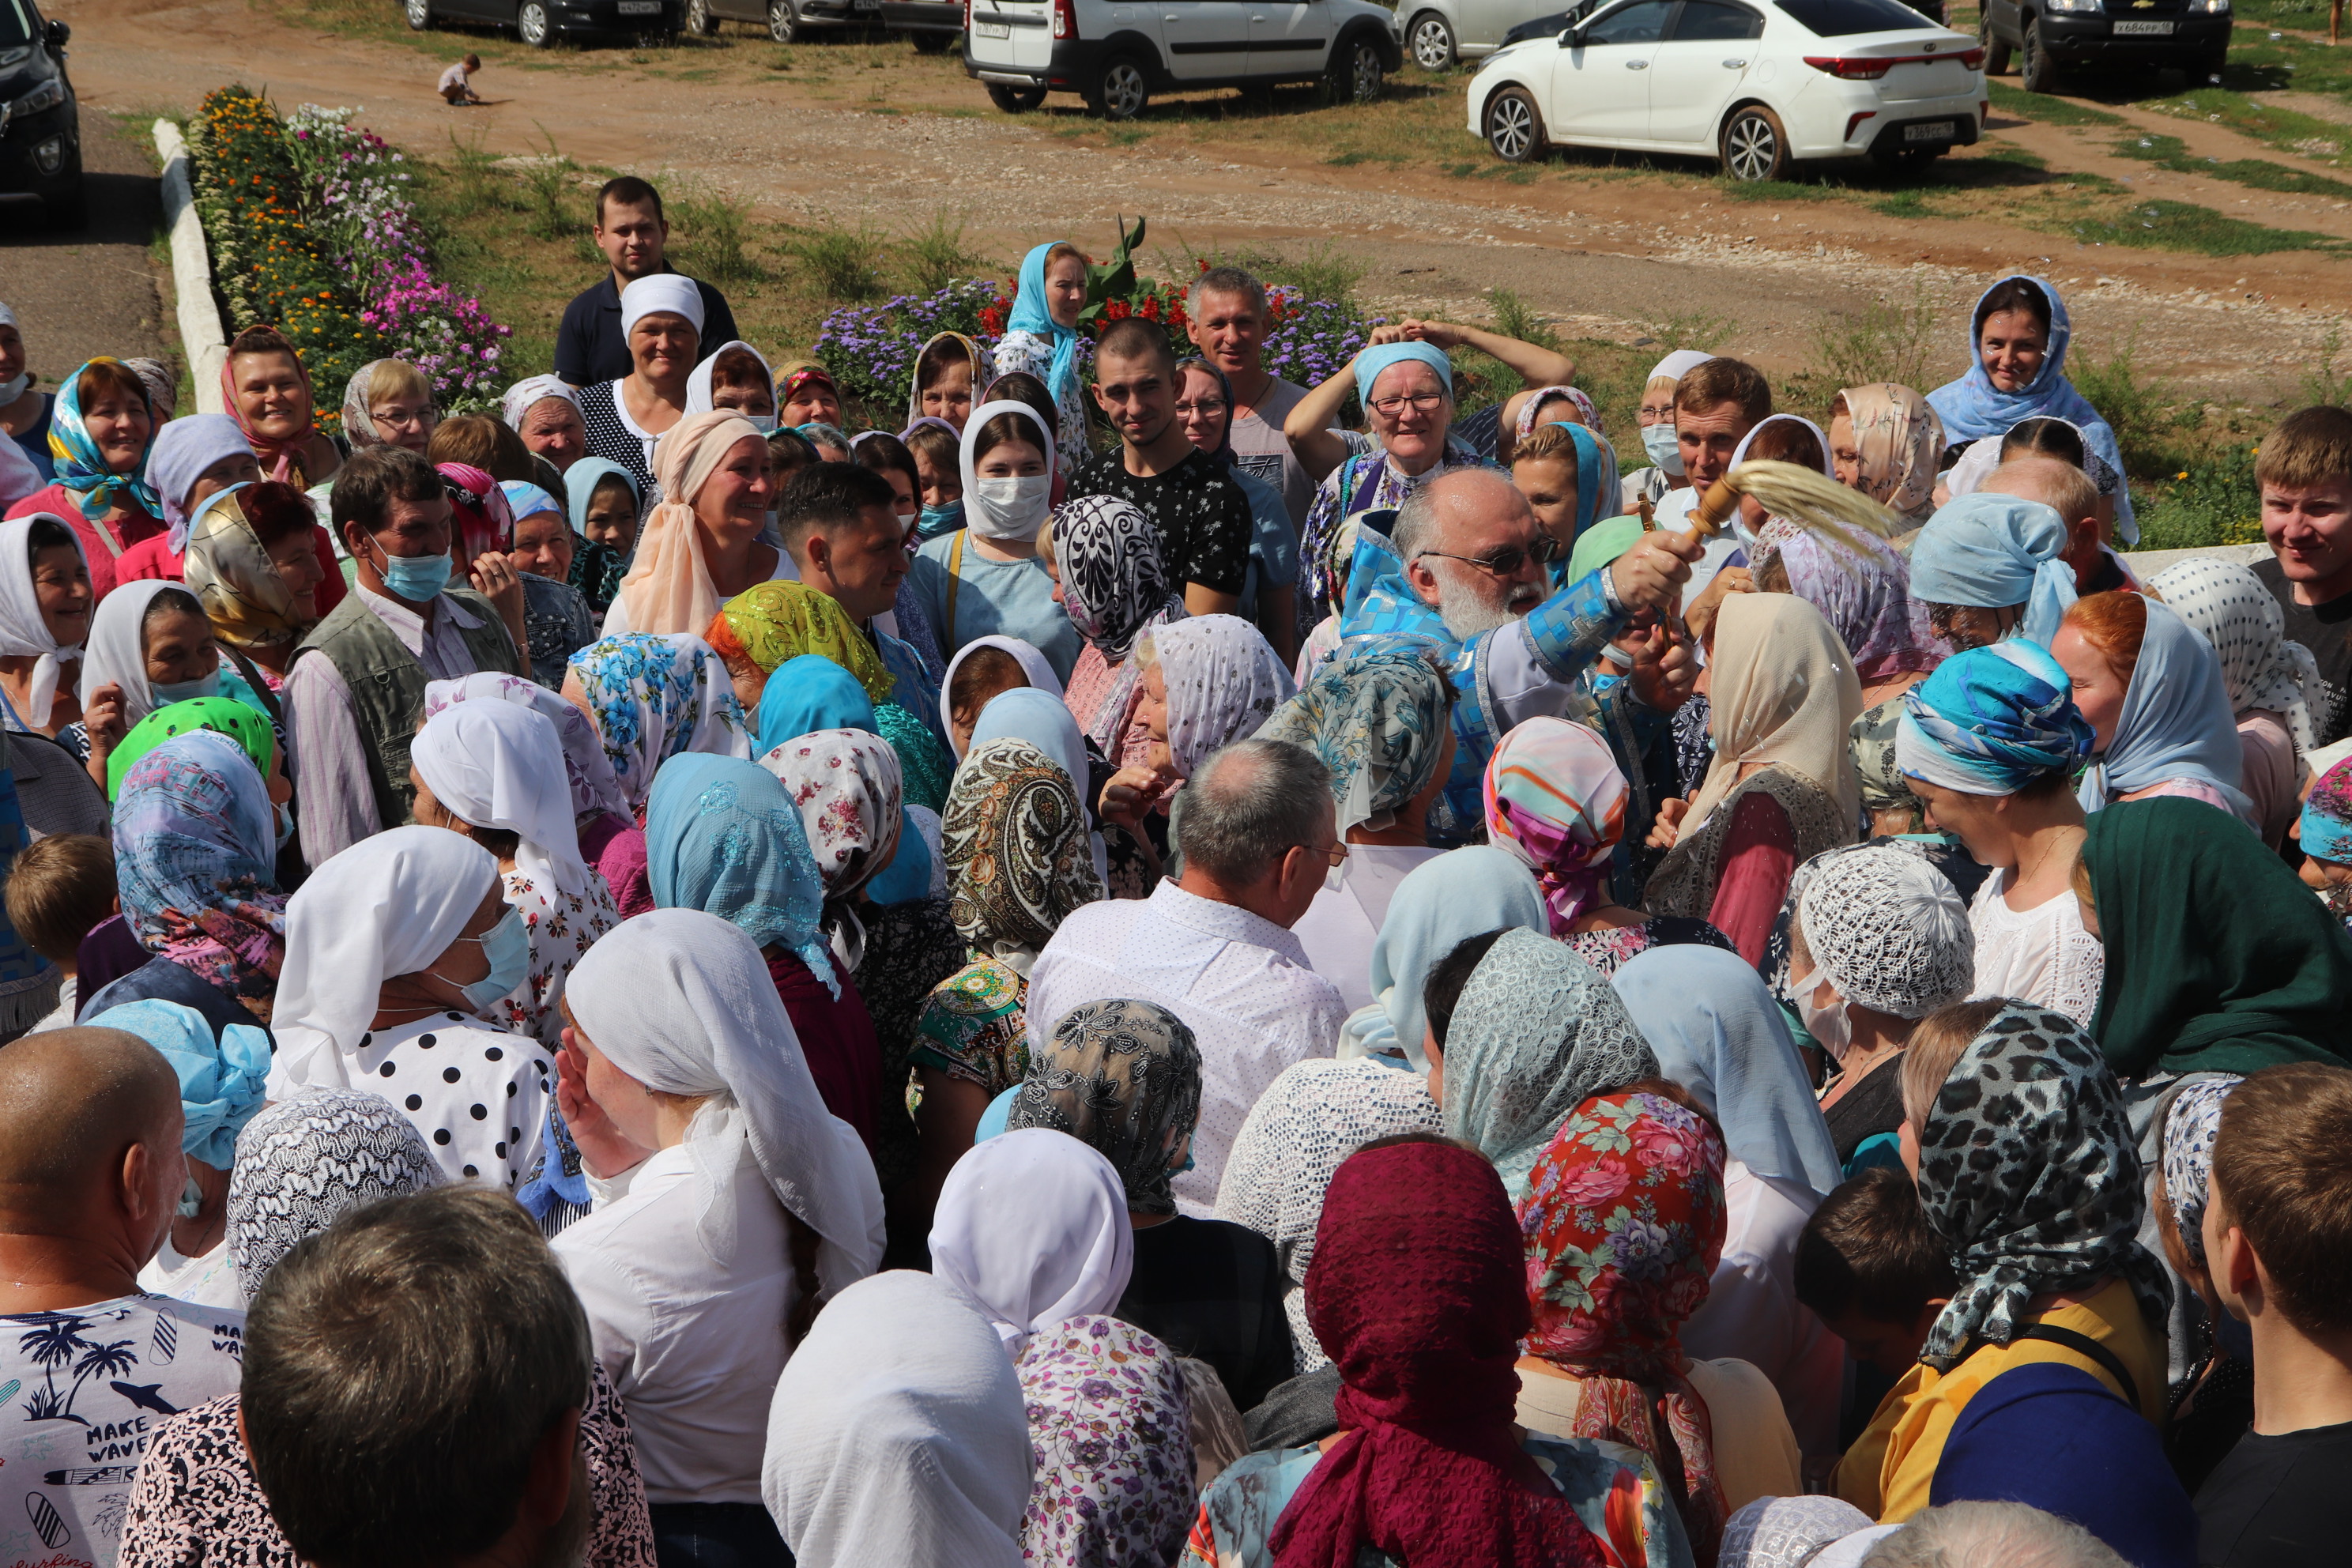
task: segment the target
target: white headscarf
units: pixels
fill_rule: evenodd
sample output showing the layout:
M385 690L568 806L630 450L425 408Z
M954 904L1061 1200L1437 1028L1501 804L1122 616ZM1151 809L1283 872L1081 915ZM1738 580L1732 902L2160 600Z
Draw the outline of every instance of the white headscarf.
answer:
M1654 366L1644 380L1671 379L1678 381L1697 366L1717 357L1710 353L1686 349L1671 352Z
M985 1323L930 1275L898 1269L855 1284L823 1312L781 1375L772 1408L761 1469L761 1497L800 1568L1023 1568L1022 1523L1031 1498L1034 1461L1019 1378Z
M698 1233L714 1257L729 1257L735 1243L735 1174L748 1150L781 1204L819 1236L818 1275L828 1300L874 1272L884 1241L882 1200L872 1161L856 1131L826 1110L761 951L746 932L724 919L697 910L666 909L637 915L604 935L573 965L565 996L579 1028L612 1063L651 1090L708 1098L685 1133L698 1179Z
M1090 1146L1055 1130L1038 1128L1011 1131L980 1143L959 1159L941 1189L929 1241L935 1277L992 1323L1011 1357L1017 1358L1031 1336L1075 1316L1110 1313L1125 1291L1133 1268L1133 1244L1124 1184L1108 1160Z
M602 812L626 818L632 814L593 722L583 710L549 689L524 678L496 671L480 671L457 679L427 682L424 711L428 718L446 708L469 700L500 700L533 710L554 724L563 751L572 809L575 816Z
M1033 645L1016 637L992 634L976 638L961 647L949 661L940 689L940 709L944 717L949 711L949 692L961 664L977 649L992 647L1008 654L1019 664L1029 685L1058 698L1065 696L1065 687L1044 653ZM956 754L959 763L964 754L964 748L958 748Z
M765 419L764 431L771 432L776 427L777 415L773 410L781 405L776 397L772 367L753 346L739 339L720 345L698 363L688 376L685 411L688 414L715 412L713 382L717 358L730 349L741 349L756 361L768 380L772 411L767 416L742 415L756 426Z
M588 869L580 854L562 740L553 722L532 709L504 702L460 702L431 715L413 741L412 762L419 776L444 807L469 826L515 832L520 840L516 856L516 868L543 891L550 882L566 897L579 898L588 890Z
M1295 682L1263 635L1247 621L1232 615L1210 615L1180 620L1159 627L1150 636L1167 690L1167 734L1172 762L1178 774L1188 779L1214 751L1234 741L1255 735L1276 709L1297 693Z
M623 333L625 343L638 321L650 314L663 312L677 314L688 321L700 337L706 320L700 289L693 279L678 273L657 273L636 278L622 289L620 299Z
M999 399L974 407L963 428L960 447L960 465L967 525L980 537L1012 540L1034 540L1051 510L1050 482L1057 471L1055 436L1033 407L1024 402ZM984 426L999 415L1014 414L1029 421L1034 442L1044 457L1043 477L1046 482L1032 517L1018 518L1011 527L1000 525L980 490L975 444Z
M2307 752L2316 744L2311 710L2315 699L2326 696L2312 652L2300 643L2286 639L2280 605L2248 565L2202 557L2178 561L2153 578L2150 584L2164 601L2216 649L2234 714L2258 710L2278 713L2287 721L2298 750Z
M499 885L496 860L475 841L445 829L411 825L362 839L320 865L289 900L285 914L285 950L272 1023L277 1047L267 1090L272 1101L291 1098L303 1087L352 1088L345 1062L371 1028L384 980L426 969L458 939L466 923Z
M540 402L552 398L568 402L578 413L581 408L576 391L552 374L528 377L510 385L502 396L500 409L502 420L511 429L520 434L525 417L531 407Z
M29 682L26 712L19 716L27 726L37 729L47 724L63 663L79 658L82 645L59 646L50 635L41 614L33 580L29 535L37 521L53 521L65 531L78 555L83 555L82 546L70 523L55 513L42 512L0 521L0 657L39 656Z
M176 590L193 602L194 595L180 582L165 580L136 580L121 584L97 605L81 665L79 687L80 702L87 710L99 689L110 682L120 686L122 695L122 718L126 728L136 724L157 707L146 666L143 628L146 613L155 596L166 590Z
M1774 414L1768 416L1750 428L1736 447L1727 467L1727 472L1745 459L1749 447L1764 426L1776 422L1794 423L1811 432L1816 439L1822 458L1820 470L1827 479L1836 479L1831 456L1831 443L1825 432L1811 419L1790 414Z

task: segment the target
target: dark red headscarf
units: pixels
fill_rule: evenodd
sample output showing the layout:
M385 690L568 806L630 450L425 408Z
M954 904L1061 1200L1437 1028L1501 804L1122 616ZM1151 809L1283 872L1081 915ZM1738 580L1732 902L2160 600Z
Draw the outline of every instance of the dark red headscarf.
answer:
M1339 1167L1327 1192L1305 1290L1309 1325L1343 1375L1336 1410L1346 1435L1328 1451L1284 1511L1269 1539L1279 1568L1353 1568L1359 1546L1367 1544L1400 1562L1460 1568L1600 1568L1604 1559L1591 1534L1516 1438L1517 1346L1530 1326L1519 1232L1499 1176L1484 1157L1454 1144L1415 1142L1355 1153Z

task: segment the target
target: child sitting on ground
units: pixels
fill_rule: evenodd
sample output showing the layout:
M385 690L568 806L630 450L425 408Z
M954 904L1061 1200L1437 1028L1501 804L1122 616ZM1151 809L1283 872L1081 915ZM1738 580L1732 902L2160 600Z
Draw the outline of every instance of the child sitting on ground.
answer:
M67 1026L74 1022L79 1003L77 982L82 943L94 929L115 915L119 908L114 855L109 838L89 835L59 835L40 839L17 853L7 879L5 898L9 921L25 942L60 970L65 977L57 1008L27 1032Z
M480 68L482 62L478 55L469 52L459 61L450 66L439 79L437 89L446 101L454 106L474 105L482 102L470 85L470 75Z

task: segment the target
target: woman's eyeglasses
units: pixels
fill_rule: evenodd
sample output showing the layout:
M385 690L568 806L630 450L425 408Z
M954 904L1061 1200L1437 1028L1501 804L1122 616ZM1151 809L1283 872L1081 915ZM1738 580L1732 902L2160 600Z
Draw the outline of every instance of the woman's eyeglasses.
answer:
M1391 396L1373 400L1369 406L1385 417L1393 418L1402 414L1408 405L1416 412L1426 414L1436 411L1446 400L1444 394L1424 393L1420 395Z
M1558 541L1548 532L1541 532L1526 547L1507 546L1484 556L1464 556L1435 550L1422 550L1414 557L1433 556L1464 562L1497 577L1507 577L1516 574L1525 561L1531 560L1539 564L1549 563L1558 556Z
M1223 416L1228 405L1221 399L1204 399L1192 402L1179 401L1174 405L1174 412L1181 416L1197 416L1206 417Z

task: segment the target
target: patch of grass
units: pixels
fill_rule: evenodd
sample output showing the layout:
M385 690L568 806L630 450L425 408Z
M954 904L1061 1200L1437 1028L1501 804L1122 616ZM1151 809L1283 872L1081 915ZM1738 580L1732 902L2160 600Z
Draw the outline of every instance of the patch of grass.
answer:
M2352 184L2263 160L2198 158L2188 153L2180 138L2158 135L2126 136L2115 149L2120 156L2148 162L2169 171L2202 174L2264 191L2352 199Z
M2138 361L2137 341L2127 337L2104 361L2080 351L2069 364L2069 380L2100 412L2115 432L2127 472L2135 479L2156 479L2183 466L2180 440L2200 419L2200 406L2174 385L2148 373Z
M2341 325L2330 328L2315 353L2313 363L2301 374L2294 402L2299 406L2322 404L2352 405L2352 363L2339 366L2338 360L2345 347L2346 334Z
M1353 166L1373 159L1375 154L1358 149L1349 149L1327 157L1323 161L1328 166L1347 167Z
M519 165L518 174L525 197L529 228L538 238L552 239L578 235L589 216L582 200L579 164L561 153L551 134L534 121L545 144L545 154Z
M785 248L800 264L814 289L826 300L845 303L865 301L879 297L885 290L873 259L882 249L884 236L871 226L862 224L855 229L834 225L809 230Z
M2139 550L2180 549L2258 542L2262 537L2253 472L2255 458L2252 441L2218 437L2163 477L2168 481L2152 501L2136 508L2141 532Z
M1874 300L1856 310L1832 315L1816 327L1811 376L1834 392L1837 388L1881 380L1916 387L1928 383L1939 319L1939 306L1924 280L1916 282L1908 299Z
M1917 187L1896 192L1885 199L1870 203L1871 209L1886 216L1897 218L1912 218L1936 216L1928 206L1929 193Z
M934 294L960 279L970 277L992 265L991 258L971 247L966 239L967 219L961 216L951 217L943 210L935 211L928 224L901 238L896 249L916 293Z
M1516 292L1506 288L1496 287L1489 290L1488 297L1493 317L1493 330L1498 334L1557 352L1560 346L1558 336L1547 320Z
M1641 341L1634 347L1651 349L1658 358L1671 351L1688 348L1718 353L1730 339L1738 324L1733 317L1702 309L1637 320ZM1639 387L1634 389L1638 401Z
M1721 196L1728 200L1743 202L1815 201L1829 199L1838 187L1808 181L1741 181L1727 176L1717 176L1713 183Z
M1151 127L1131 123L1108 127L1104 133L1107 142L1113 147L1125 148L1132 147L1148 140L1151 134Z
M670 176L664 181L665 203L677 244L685 253L682 269L717 283L764 280L770 271L749 248L754 224L751 202L740 195L698 179Z
M2220 124L2286 152L2320 158L2333 165L2340 165L2346 148L2352 143L2352 128L2253 100L2245 94L2217 87L2200 87L2176 96L2169 95L2145 105L2153 111Z
M451 153L448 167L451 198L469 208L493 207L510 210L520 205L506 171L500 167L500 155L488 151L486 130L478 130L469 138L461 138L454 130L450 133Z
M2276 228L2229 216L2192 204L2164 200L2138 201L2113 218L2089 217L2073 222L2069 231L2081 242L2182 251L2215 256L2259 255L2303 249L2343 252L2352 245L2314 232Z
M1995 79L1988 79L1987 85L1992 108L2001 112L2014 114L2037 122L2057 126L2119 126L2126 123L2121 117L2047 95L2032 93Z

